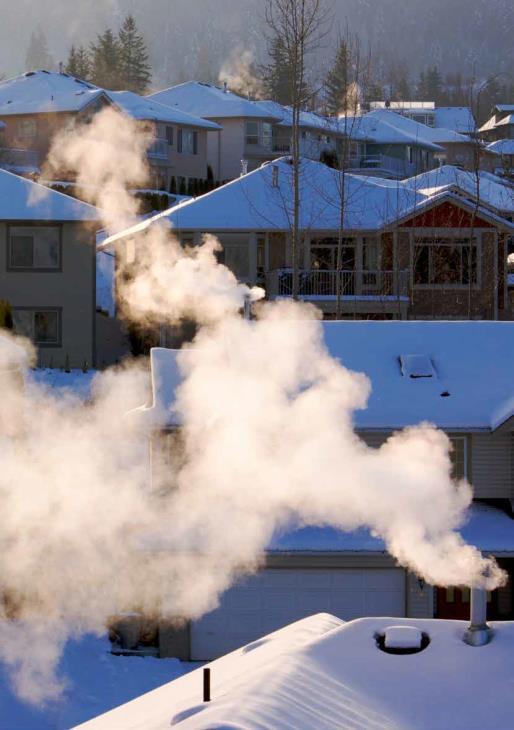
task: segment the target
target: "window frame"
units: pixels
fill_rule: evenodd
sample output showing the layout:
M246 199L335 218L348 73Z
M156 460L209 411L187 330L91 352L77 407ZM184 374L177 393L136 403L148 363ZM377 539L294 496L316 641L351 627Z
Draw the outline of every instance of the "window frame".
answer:
M9 223L7 227L6 254L6 271L13 273L62 273L63 269L63 228L62 224L45 221L32 221L29 223L25 221L14 222L14 221ZM39 267L33 266L29 267L12 265L12 230L16 228L54 228L58 230L58 242L59 264L57 267Z
M34 319L37 312L49 312L56 313L57 317L57 340L54 342L46 342L36 340L35 334L35 321L32 322L34 337L29 338L37 348L62 348L62 312L63 308L59 306L13 306L13 314L18 311L32 312ZM27 337L27 335L15 331L16 334Z
M172 147L174 146L175 130L174 126L170 125L166 125L165 129L165 133L168 146Z
M455 448L455 442L459 442L463 444L463 473L461 476L452 474L452 479L463 479L469 481L470 472L469 468L468 459L469 451L468 436L461 434L448 434L448 438L449 438L452 445L452 453ZM454 463L452 459L452 473Z
M470 281L463 281L465 272L463 254L463 249L467 247L474 248L476 253L475 270L475 276L471 283L471 288L478 291L481 287L481 257L480 234L475 235L471 241L466 235L454 237L442 234L436 234L432 236L414 234L412 241L412 284L415 289L447 289L464 290L470 287ZM436 248L451 248L460 247L460 282L442 282L434 281L434 253ZM425 247L428 251L428 282L416 282L416 270L419 251Z
M38 131L38 127L37 120L32 117L33 116L29 116L25 118L20 118L17 123L17 128L16 132L19 139L28 140L34 140L37 136ZM21 130L28 125L32 131L29 133Z

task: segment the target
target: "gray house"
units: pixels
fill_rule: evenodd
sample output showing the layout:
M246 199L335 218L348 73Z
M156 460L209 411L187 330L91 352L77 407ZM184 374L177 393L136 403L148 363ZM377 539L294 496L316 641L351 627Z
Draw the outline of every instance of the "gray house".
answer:
M11 307L15 332L32 340L38 350L38 365L60 367L68 364L72 367L93 366L96 361L95 232L101 226L96 208L0 169L0 299L6 300Z
M467 479L473 487L474 500L467 523L460 529L464 539L484 553L494 555L510 576L509 584L489 595L488 613L489 619L512 619L514 615L513 591L514 561L514 521L511 516L514 497L514 389L510 365L514 356L514 324L493 322L330 322L323 325L329 351L352 370L365 373L371 381L372 392L367 408L354 414L355 429L359 437L371 448L379 448L392 433L425 420L445 431L452 441L453 477ZM161 654L178 655L196 660L217 658L288 623L325 610L345 620L365 616L466 618L469 614L469 591L459 587L435 588L394 562L381 541L363 529L348 534L328 527L309 527L298 530L293 527L273 537L259 572L240 581L222 596L220 607L180 630L161 628ZM173 441L169 436L180 426L170 414L174 389L179 381L174 350L152 350L153 406L141 410L139 416L146 419L155 446L165 452ZM407 355L417 353L416 370L406 368ZM166 549L160 541L158 549Z

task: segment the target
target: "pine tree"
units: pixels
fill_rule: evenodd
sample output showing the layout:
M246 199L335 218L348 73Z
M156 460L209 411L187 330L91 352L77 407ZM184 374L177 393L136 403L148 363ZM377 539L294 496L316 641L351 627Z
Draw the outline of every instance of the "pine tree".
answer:
M426 80L426 100L434 101L439 105L443 100L443 84L442 77L437 67L429 68L425 78Z
M427 88L427 80L424 72L421 72L420 75L416 90L417 97L421 100L427 100L429 95Z
M56 67L54 61L48 50L47 38L41 28L37 28L37 30L32 33L27 51L25 65L26 71L32 71L41 69L52 70Z
M151 67L148 61L148 54L145 42L141 34L138 32L135 21L132 15L128 15L125 19L118 35L120 62L120 82L123 88L137 93L142 94L147 90L151 79Z
M104 33L97 36L97 42L91 44L91 81L95 84L101 87L112 90L117 90L122 89L120 69L121 62L120 55L120 44L110 29L106 29Z
M77 49L72 44L66 64L65 69L66 73L79 79L85 80L89 80L91 71L91 64L88 52L82 45Z
M283 41L280 37L276 37L270 42L269 55L269 63L261 68L261 72L263 79L263 86L267 97L284 105L290 105L292 102L292 77L293 75L285 46ZM302 106L305 106L309 98L310 94L307 84L304 83L303 88L298 92L302 100Z
M399 100L404 101L408 101L411 97L411 93L409 84L408 80L406 76L402 76L399 80L397 87L397 95Z
M350 62L348 46L343 39L340 43L333 66L327 75L325 83L326 97L326 106L328 114L335 115L345 107L350 85Z

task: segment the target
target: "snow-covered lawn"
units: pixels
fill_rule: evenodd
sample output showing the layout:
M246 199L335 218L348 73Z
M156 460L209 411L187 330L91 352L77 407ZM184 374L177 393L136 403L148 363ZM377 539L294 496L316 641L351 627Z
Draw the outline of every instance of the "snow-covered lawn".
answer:
M68 685L61 700L36 709L20 701L11 690L8 676L4 667L0 665L0 730L59 730L72 727L168 682L198 667L199 663L185 663L175 659L164 659L133 657L121 657L110 655L110 644L107 638L88 636L77 642L69 642L61 663L61 674L67 679Z

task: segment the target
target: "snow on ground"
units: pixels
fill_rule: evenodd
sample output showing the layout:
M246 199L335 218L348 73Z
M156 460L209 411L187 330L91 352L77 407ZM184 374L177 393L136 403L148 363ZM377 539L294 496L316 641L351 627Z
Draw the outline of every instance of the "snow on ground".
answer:
M274 730L332 730L337 727L358 730L506 730L513 727L514 705L514 662L514 622L493 623L494 634L491 643L483 647L470 647L462 639L467 622L437 620L376 618L360 619L345 623L327 614L318 614L286 627L211 663L212 702L202 703L202 670L197 670L86 724L81 730L164 730L175 726L181 730L216 728L247 730L270 728ZM404 625L426 632L430 639L429 646L419 653L408 655L391 655L378 649L374 636L400 621Z
M55 368L40 368L27 371L26 377L28 385L32 382L46 387L57 393L64 395L71 394L81 400L86 401L90 399L91 395L91 387L94 379L98 373L96 369L91 369L86 372L80 369L73 369L68 372Z
M98 715L168 682L199 666L195 663L183 663L176 659L158 659L150 657L122 657L110 655L110 644L107 638L99 638L89 635L78 642L68 642L61 664L62 675L66 677L68 685L61 700L40 708L34 708L19 700L11 690L7 673L4 667L0 665L0 730L64 730Z

